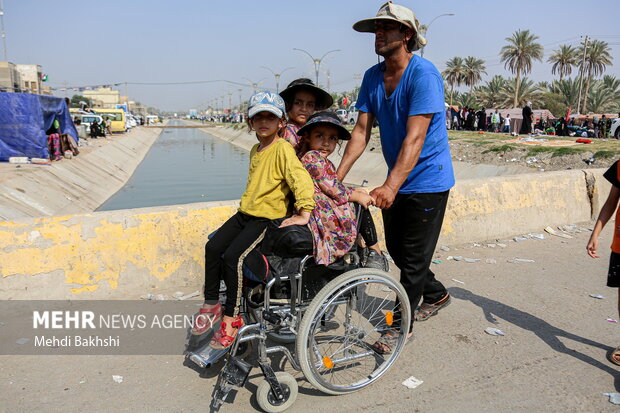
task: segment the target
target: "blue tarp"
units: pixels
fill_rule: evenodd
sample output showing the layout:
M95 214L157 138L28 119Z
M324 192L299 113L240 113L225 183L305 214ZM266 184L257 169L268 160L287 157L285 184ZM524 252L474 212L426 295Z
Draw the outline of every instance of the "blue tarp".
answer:
M49 158L46 131L52 126L54 119L58 119L60 126L60 133L70 134L78 143L78 134L75 128L67 106L65 100L57 97L22 93L14 93L0 92L0 161L8 161L9 157L17 156L28 157Z

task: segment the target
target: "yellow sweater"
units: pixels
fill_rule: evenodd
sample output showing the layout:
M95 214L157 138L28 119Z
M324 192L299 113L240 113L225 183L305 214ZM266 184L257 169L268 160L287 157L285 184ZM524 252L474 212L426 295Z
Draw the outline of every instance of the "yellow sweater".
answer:
M251 216L275 219L287 216L290 212L290 194L292 193L295 199L295 210L313 211L315 204L313 196L314 187L311 177L297 157L291 144L282 139L277 138L276 142L261 152L257 151L259 144L255 145L251 151L248 181L246 189L241 199L239 211Z

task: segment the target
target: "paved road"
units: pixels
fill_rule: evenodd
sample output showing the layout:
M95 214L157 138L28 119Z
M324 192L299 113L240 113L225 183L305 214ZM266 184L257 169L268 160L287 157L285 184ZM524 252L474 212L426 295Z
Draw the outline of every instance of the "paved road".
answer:
M450 251L437 251L442 263L432 265L440 279L445 282L454 298L452 304L431 320L415 325L415 340L408 346L393 369L376 384L357 393L344 396L326 396L312 389L299 374L300 394L293 410L319 412L348 411L482 412L501 411L590 412L619 411L601 393L620 391L620 371L606 359L607 352L620 343L619 324L606 322L607 317L617 319L616 291L605 287L606 259L592 260L585 255L585 246L590 232L582 232L569 239L548 236L543 240L506 243L506 248L468 245L452 246ZM182 356L2 356L0 375L0 411L13 412L51 411L72 412L206 412L219 365L202 375L184 365ZM256 368L245 388L237 393L234 405L224 405L223 412L254 411L257 407L252 395L261 379ZM400 383L411 375L425 382L411 391ZM445 259L448 255L482 259L477 264ZM489 336L483 332L491 325L507 333L504 337ZM509 263L514 257L532 259L534 263ZM610 245L610 232L608 227L602 245ZM112 381L112 374L125 378L121 384ZM600 300L589 297L592 292L606 297ZM486 264L486 258L497 260L496 264ZM586 229L591 223L580 225Z

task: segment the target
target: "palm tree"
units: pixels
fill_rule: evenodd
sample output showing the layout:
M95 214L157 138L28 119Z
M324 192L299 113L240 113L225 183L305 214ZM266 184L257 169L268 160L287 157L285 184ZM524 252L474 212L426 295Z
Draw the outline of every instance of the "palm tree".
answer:
M560 77L559 81L562 81L564 76L569 76L572 72L572 67L577 65L578 57L577 49L569 45L561 45L559 49L554 50L554 54L549 57L548 60L549 63L553 63L552 70L552 75L558 73Z
M506 84L506 80L503 76L495 75L491 80L486 82L486 84L475 89L475 93L477 97L480 104L487 108L497 108L502 101L502 92L505 88Z
M509 69L512 73L516 73L516 82L514 92L513 107L517 107L521 78L521 74L526 74L532 71L532 60L537 60L542 62L543 54L543 47L537 42L538 36L531 34L529 30L517 30L512 37L506 38L509 44L503 47L500 52L501 61L504 62L504 67Z
M587 110L588 110L594 113L604 113L613 109L614 107L614 91L607 88L603 80L598 79L592 82L591 92L588 97L587 106Z
M572 106L576 101L578 97L579 87L579 83L577 79L567 78L562 80L556 80L552 82L549 88L550 92L554 93L560 96L562 103L568 107Z
M487 73L485 70L486 68L484 64L485 62L484 60L476 58L472 56L468 56L464 61L464 81L465 85L470 86L470 94L473 93L473 87L481 81L481 75Z
M529 101L536 105L540 104L541 93L537 85L526 77L522 79L512 78L507 79L502 95L502 105L509 106L512 102L515 107L520 107L525 105Z
M455 57L446 62L446 69L442 73L445 79L450 85L450 105L454 104L453 103L453 99L454 85L459 86L463 83L464 79L465 69L463 59L459 57Z
M468 93L457 93L455 97L456 102L462 107L466 107L473 108L473 107L477 106L477 101L476 97L472 94Z
M610 53L610 49L607 42L599 40L593 40L588 45L585 54L585 60L579 64L583 74L587 73L587 78L585 91L583 99L583 107L585 112L590 84L592 76L596 77L602 74L606 70L606 66L611 65L613 58ZM579 53L583 55L584 49L584 45L582 44L579 49ZM581 66L583 62L583 68Z

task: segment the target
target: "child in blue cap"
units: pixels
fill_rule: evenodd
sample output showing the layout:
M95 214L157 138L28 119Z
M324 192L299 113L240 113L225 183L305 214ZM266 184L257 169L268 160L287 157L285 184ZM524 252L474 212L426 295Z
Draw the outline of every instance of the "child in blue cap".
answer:
M255 131L258 142L251 150L247 187L241 198L239 211L218 229L214 237L209 240L205 247L205 302L196 320L192 333L197 335L202 334L222 319L221 327L214 336L210 344L212 348L220 349L229 347L234 342L238 329L244 324L239 309L243 276L241 270L243 259L262 239L265 229L270 221L287 216L290 209L290 194L294 196L296 213L283 221L282 226L307 224L315 204L313 197L314 188L309 174L299 161L293 148L289 143L278 137L278 133L285 125L285 107L283 99L279 95L265 91L253 95L249 102L248 116L250 128ZM218 300L220 282L223 278L226 285L227 295L224 311Z

